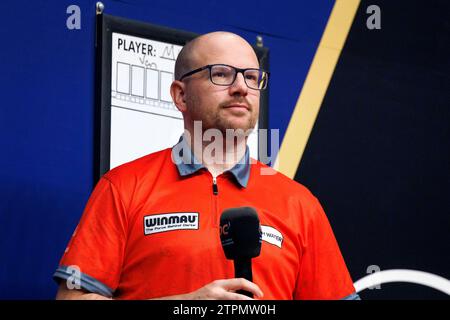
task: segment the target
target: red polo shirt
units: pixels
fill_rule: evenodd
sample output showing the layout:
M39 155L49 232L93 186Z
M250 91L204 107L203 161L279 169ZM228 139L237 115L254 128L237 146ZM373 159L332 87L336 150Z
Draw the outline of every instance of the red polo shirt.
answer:
M78 267L81 275L81 285L85 290L120 299L147 299L191 292L215 280L234 277L233 263L225 258L219 236L219 222L221 213L229 207L250 206L256 208L262 225L263 239L260 257L253 258L253 281L264 291L264 299L341 299L352 295L355 290L329 223L317 199L303 186L257 161L252 159L252 164L242 164L218 176L216 186L213 186L213 176L200 164L187 165L170 148L146 156L111 170L101 178L91 196L81 219L54 275L55 279L67 279L74 275L73 266ZM178 164L174 163L173 158L180 160Z

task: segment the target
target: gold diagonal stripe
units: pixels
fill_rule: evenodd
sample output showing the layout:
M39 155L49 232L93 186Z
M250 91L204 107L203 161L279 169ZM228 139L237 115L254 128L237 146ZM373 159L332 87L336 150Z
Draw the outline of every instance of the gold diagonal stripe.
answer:
M355 15L361 0L336 0L317 50L298 99L278 154L275 163L274 168L289 177L294 178L301 160L302 156L327 89L355 16Z

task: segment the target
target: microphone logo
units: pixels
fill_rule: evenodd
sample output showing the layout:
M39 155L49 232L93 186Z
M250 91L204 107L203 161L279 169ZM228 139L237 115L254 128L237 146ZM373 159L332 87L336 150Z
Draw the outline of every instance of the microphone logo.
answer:
M227 236L228 234L229 229L231 224L231 222L228 222L220 226L220 236Z

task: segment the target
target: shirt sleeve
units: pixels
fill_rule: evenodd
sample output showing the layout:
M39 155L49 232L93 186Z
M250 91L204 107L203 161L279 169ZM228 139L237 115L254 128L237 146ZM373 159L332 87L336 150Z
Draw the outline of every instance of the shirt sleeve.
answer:
M98 183L89 199L80 221L66 249L59 266L54 275L56 281L72 279L75 275L79 275L79 285L85 290L111 297L119 282L127 237L127 223L126 210L120 198L119 192L107 178L103 177Z
M303 248L300 270L299 270L296 289L294 295L294 299L311 299L315 300L326 299L343 299L352 296L356 292L353 283L326 215L318 200L314 197L315 203L311 208L311 212L306 214L305 225L302 236Z

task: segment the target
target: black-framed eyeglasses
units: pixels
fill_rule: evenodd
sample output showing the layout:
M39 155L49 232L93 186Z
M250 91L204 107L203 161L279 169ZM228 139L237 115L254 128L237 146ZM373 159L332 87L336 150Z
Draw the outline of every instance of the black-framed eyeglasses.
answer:
M224 64L213 64L204 66L186 73L178 80L181 81L185 78L208 68L209 72L210 80L213 84L223 86L229 86L233 84L236 79L238 73L242 73L246 84L249 88L257 90L263 90L267 88L268 80L269 73L261 69L251 68L247 68L243 69Z

